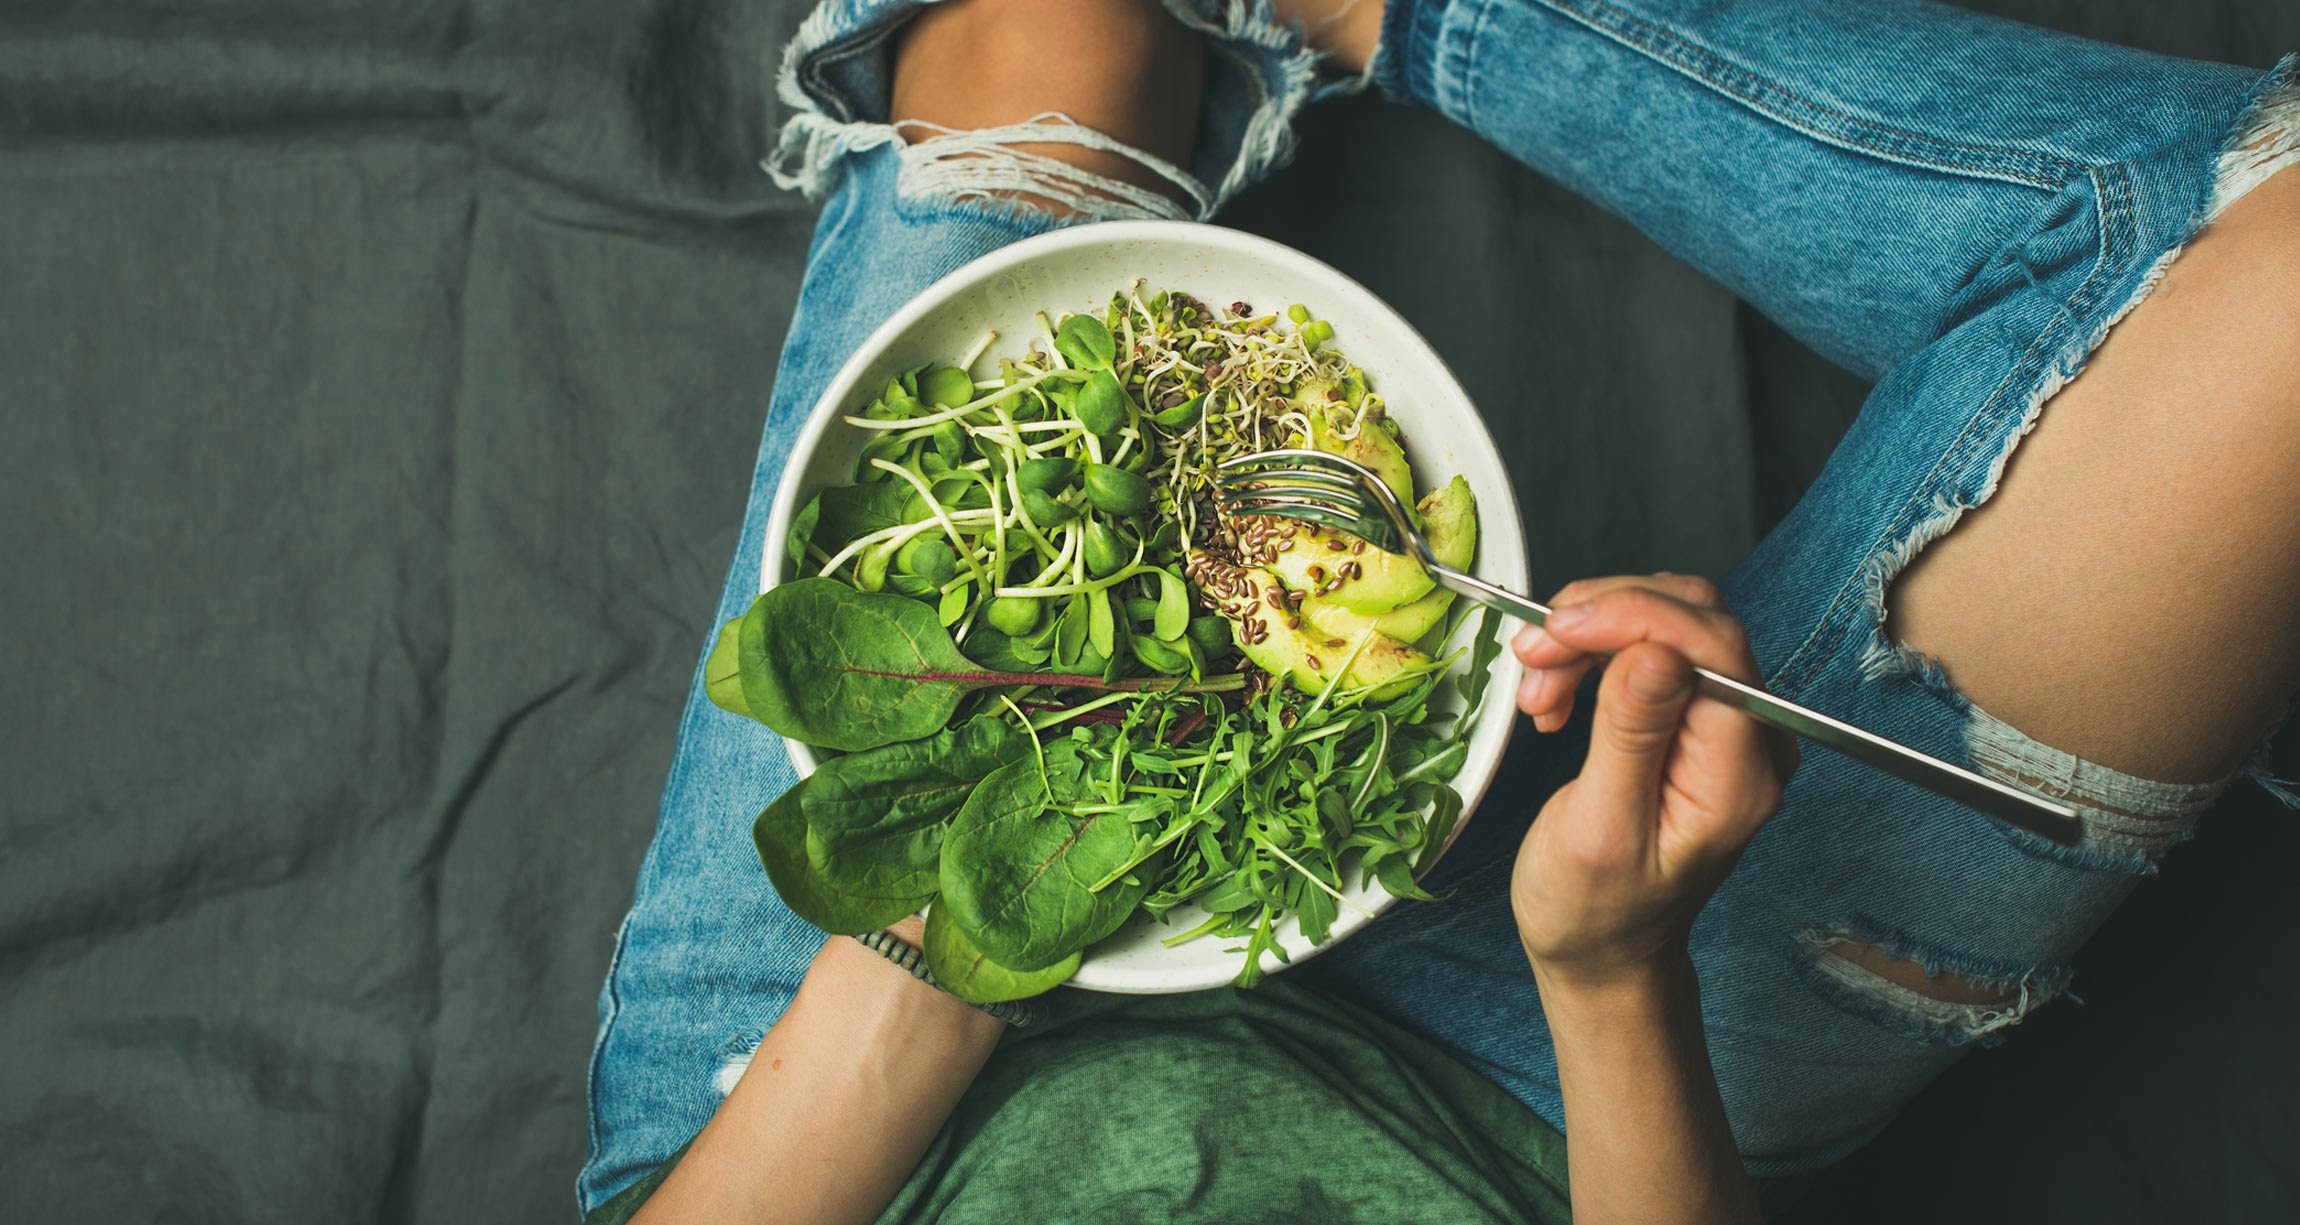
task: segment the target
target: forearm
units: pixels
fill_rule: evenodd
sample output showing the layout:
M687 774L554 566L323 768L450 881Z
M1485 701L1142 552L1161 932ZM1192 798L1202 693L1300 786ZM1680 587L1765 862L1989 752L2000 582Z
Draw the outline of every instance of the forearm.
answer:
M839 1223L874 1221L901 1186L996 1044L1003 1023L923 983L854 940L834 937L816 958L790 1007L762 1040L743 1078L635 1220L635 1225L690 1221Z
M1759 1222L1761 1218L1734 1144L1711 1067L1701 1024L1697 984L1689 961L1680 958L1663 968L1593 984L1545 974L1537 963L1536 978L1556 1051L1565 1113L1573 1214L1579 1225L1610 1222Z

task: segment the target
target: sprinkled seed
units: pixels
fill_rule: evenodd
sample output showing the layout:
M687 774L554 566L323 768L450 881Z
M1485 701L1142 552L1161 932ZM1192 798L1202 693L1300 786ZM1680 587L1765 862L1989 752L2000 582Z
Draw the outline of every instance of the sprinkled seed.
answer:
M1285 618L1284 623L1288 629L1298 630L1301 625L1301 617L1290 615Z
M1338 389L1329 389L1327 396L1329 402L1336 402L1341 401L1345 398L1343 392Z
M1322 671L1322 662L1319 657L1313 654L1307 654L1306 659L1310 666L1315 671Z
M1290 534L1278 541L1273 547L1273 553L1287 551L1293 548L1295 543Z
M1348 544L1339 538L1327 540L1327 548L1331 551L1345 551L1349 549Z
M1307 568L1307 576L1313 584L1323 583L1327 577L1326 567L1312 562Z
M1353 554L1362 554L1365 550L1367 546L1367 542L1361 539L1352 544L1351 550Z
M1344 639L1334 638L1330 638L1325 641L1325 646L1329 648L1339 648L1346 645Z
M1346 564L1344 568L1345 574L1348 579L1355 580L1362 576L1362 564L1354 561Z

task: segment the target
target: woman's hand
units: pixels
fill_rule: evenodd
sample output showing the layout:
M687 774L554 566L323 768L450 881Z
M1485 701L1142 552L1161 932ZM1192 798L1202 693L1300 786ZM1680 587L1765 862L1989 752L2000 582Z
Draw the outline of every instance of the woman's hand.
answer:
M1552 797L1528 833L1514 870L1513 905L1553 1042L1565 1114L1574 1218L1579 1222L1699 1222L1710 1225L1761 1220L1709 1063L1696 978L1685 944L1695 916L1777 803L1795 761L1795 747L1735 709L1694 696L1694 664L1749 681L1757 675L1746 637L1708 582L1666 574L1579 582L1560 592L1546 630L1527 629L1513 645L1528 672L1518 703L1546 731L1565 724L1578 680L1592 667L1604 666L1583 773Z
M1523 942L1540 978L1586 986L1647 977L1681 959L1694 917L1776 805L1797 757L1794 743L1728 706L1694 697L1694 664L1753 682L1758 673L1744 632L1705 579L1661 574L1580 581L1558 592L1547 629L1526 628L1512 646L1528 670L1517 703L1545 732L1565 725L1582 675L1603 666L1588 757L1582 773L1549 800L1524 841L1513 878L1513 904Z

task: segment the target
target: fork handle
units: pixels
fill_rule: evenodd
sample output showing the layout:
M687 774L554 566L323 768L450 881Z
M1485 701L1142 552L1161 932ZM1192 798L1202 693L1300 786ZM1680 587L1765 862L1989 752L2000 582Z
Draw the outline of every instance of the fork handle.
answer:
M1877 769L2061 845L2076 845L2081 838L2082 824L2073 808L1984 776L1772 694L1757 686L1696 666L1697 692L1743 711L1762 722L1833 749ZM1424 561L1435 582L1458 594L1540 626L1545 624L1551 609L1462 572Z

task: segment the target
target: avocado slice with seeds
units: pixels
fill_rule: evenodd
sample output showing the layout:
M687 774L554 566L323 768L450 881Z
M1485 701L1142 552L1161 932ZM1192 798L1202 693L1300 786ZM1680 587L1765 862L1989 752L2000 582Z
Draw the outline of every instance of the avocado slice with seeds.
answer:
M1414 559L1368 546L1358 553L1351 550L1363 542L1355 535L1307 522L1287 521L1294 533L1289 546L1267 563L1288 588L1367 616L1378 616L1420 599L1432 590L1435 583ZM1359 567L1354 578L1343 568L1352 565Z
M1305 622L1325 637L1351 640L1368 625L1394 639L1416 644L1442 622L1454 598L1450 591L1435 587L1421 598L1385 613L1371 616L1351 611L1328 597L1306 597L1299 611ZM1478 524L1474 495L1464 477L1456 475L1450 482L1424 497L1418 507L1433 556L1443 565L1466 570L1475 558Z
M1273 675L1285 678L1299 691L1313 694L1323 691L1356 645L1355 637L1345 639L1290 625L1273 601L1283 602L1285 591L1275 576L1260 567L1237 565L1192 550L1187 562L1189 573L1220 615L1231 622L1232 638L1250 661ZM1395 679L1403 683L1430 659L1405 643L1377 631L1340 677L1344 687L1380 686Z
M1333 419L1335 403L1328 396L1336 387L1329 379L1304 379L1292 397L1294 405L1312 423L1308 439L1297 439L1298 444L1353 460L1376 474L1395 492L1402 504L1414 502L1412 472L1395 434L1395 424L1377 409L1369 412L1360 423L1355 436L1345 440L1336 436Z

